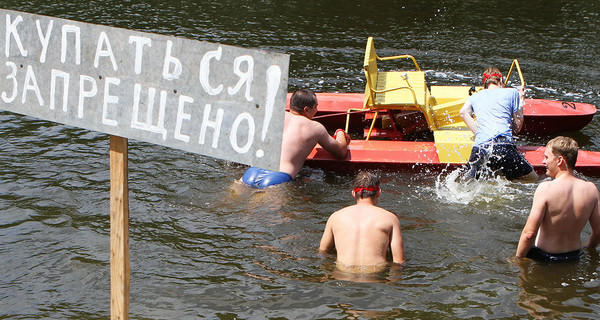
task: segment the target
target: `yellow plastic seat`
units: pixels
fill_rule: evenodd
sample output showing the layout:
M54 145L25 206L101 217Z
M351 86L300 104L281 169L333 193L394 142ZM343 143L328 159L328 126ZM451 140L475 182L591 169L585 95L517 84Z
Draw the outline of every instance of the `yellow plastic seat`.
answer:
M410 71L408 72L378 72L376 88L370 90L373 95L373 108L392 108L415 109L420 109L426 105L426 93L427 89L426 85L424 72L420 71Z
M363 67L367 81L365 92L364 109L375 109L378 115L380 110L420 110L425 116L427 122L432 130L433 119L431 112L428 108L429 94L426 84L424 71L423 73L413 56L405 55L386 57L380 57L376 54L373 38L369 37L367 43ZM378 61L388 61L398 59L411 59L415 66L416 71L390 71L380 72L377 65ZM371 131L375 122L374 118L367 138L368 140Z

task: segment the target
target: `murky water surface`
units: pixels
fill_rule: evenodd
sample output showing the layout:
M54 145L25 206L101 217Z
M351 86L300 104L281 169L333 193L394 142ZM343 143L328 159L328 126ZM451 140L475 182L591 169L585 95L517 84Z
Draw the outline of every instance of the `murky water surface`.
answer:
M130 189L131 319L185 319L208 318L230 319L507 318L594 318L600 313L599 257L596 251L587 252L580 263L549 266L535 263L513 263L513 258L536 185L509 182L501 179L466 186L446 181L449 173L385 172L380 205L400 215L408 260L406 266L357 282L333 271L334 257L317 254L318 242L328 214L353 202L349 192L351 176L304 167L298 181L260 193L239 187L235 182L246 168L240 165L130 140ZM532 97L600 104L600 6L597 1L506 1L499 3L476 1L363 1L343 3L332 1L110 1L3 1L1 7L94 23L291 54L290 90L306 86L316 91L360 92L365 88L361 66L367 36L374 36L380 55L413 54L419 61L431 84L475 84L482 69L493 63L507 69L512 59L519 58ZM0 111L0 317L0 319L109 319L109 185L108 136ZM565 133L577 139L583 149L600 151L598 118L580 132ZM544 144L550 136L523 138L518 143ZM585 177L598 184L598 177Z

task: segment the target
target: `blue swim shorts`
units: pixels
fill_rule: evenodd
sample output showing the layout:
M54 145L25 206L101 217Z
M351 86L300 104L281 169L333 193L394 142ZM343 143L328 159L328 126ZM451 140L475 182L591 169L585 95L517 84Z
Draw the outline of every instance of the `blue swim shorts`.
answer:
M289 174L283 172L279 172L256 167L251 167L247 169L242 178L242 182L252 187L261 189L270 186L276 185L294 180Z

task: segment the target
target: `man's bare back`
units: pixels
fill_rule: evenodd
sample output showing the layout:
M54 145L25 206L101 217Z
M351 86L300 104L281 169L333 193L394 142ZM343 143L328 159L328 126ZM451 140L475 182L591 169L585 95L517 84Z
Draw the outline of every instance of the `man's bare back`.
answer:
M581 247L581 233L588 221L592 229L592 233L585 246L592 248L600 244L600 197L597 187L593 183L585 181L574 176L573 171L577 157L578 149L577 143L573 139L566 137L556 137L549 142L544 153L544 162L547 175L555 179L543 182L536 189L530 214L521 234L517 250L517 257L531 257L535 259L548 259L552 261L564 261L578 258Z
M326 232L330 232L334 237L334 241L337 252L337 259L338 263L346 266L364 266L381 264L386 262L387 251L390 246L391 239L399 239L400 244L394 243L394 249L401 245L400 228L400 224L396 215L386 210L376 206L368 204L357 204L337 211L331 215L327 223L329 230L326 225ZM394 258L394 262L400 263L404 262L403 254L397 253Z
M581 180L571 175L559 177L551 181L543 182L538 188L535 197L539 197L540 204L545 206L545 213L541 220L536 242L536 246L549 253L560 253L574 251L581 248L581 243L580 234L590 218L593 212L598 211L598 192L596 187L593 183Z
M325 252L337 251L337 266L343 270L368 272L369 267L377 267L385 264L387 260L387 250L391 251L393 262L401 263L405 261L400 222L395 214L377 206L378 199L381 194L379 187L379 179L376 174L366 171L360 171L354 179L352 195L356 200L356 204L335 212L328 218L318 251Z
M337 137L338 140L332 138L323 125L316 121L312 120L306 116L293 112L287 112L285 115L284 130L282 138L282 146L279 171L287 173L294 178L303 165L305 160L317 143L336 157L341 158L345 156L347 148L347 143L345 137Z

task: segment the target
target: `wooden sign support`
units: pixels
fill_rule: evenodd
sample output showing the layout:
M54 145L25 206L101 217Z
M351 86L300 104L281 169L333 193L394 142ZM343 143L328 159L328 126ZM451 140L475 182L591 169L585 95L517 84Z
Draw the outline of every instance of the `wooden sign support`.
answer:
M128 320L129 310L130 270L128 238L129 218L128 183L128 139L111 135L110 138L110 257L111 291L111 320Z

